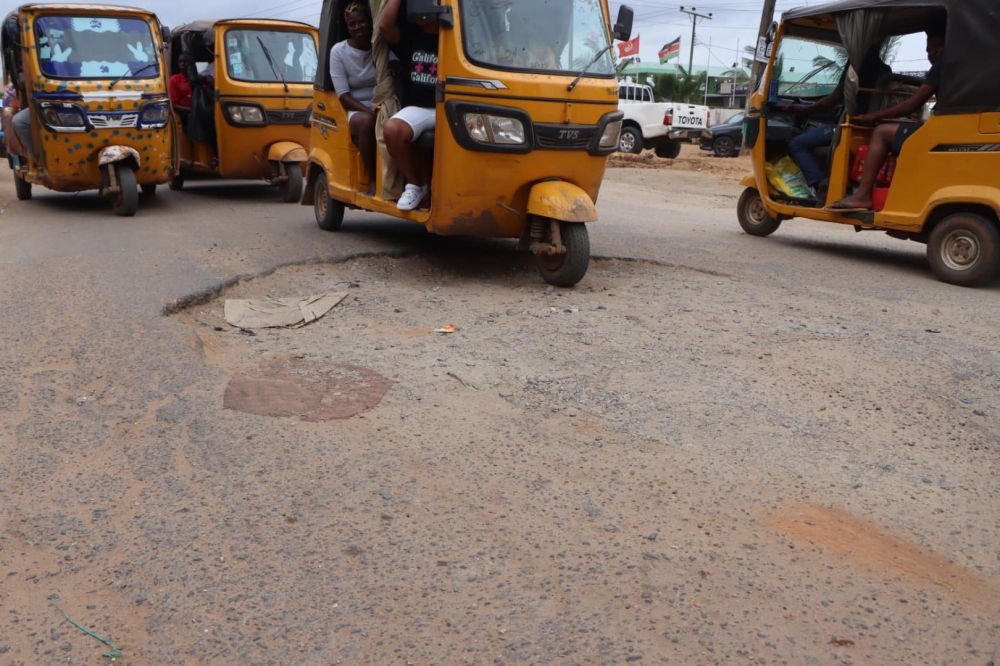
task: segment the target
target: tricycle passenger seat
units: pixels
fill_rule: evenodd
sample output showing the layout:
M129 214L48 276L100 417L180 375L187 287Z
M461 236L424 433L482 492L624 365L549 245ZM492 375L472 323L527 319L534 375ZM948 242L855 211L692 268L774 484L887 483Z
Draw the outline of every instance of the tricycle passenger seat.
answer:
M418 149L431 151L434 149L435 141L435 131L427 131L415 140L413 145Z

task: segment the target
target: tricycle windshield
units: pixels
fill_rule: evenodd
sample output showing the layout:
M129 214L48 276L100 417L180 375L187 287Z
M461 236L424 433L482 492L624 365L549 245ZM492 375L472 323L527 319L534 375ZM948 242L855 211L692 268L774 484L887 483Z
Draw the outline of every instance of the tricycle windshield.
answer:
M45 15L37 18L34 23L39 64L44 77L58 79L113 79L129 76L140 79L159 77L158 53L154 47L150 25L144 19L103 16L65 16Z
M600 0L461 0L463 39L467 57L481 66L504 69L555 72L575 74L585 69L609 44L608 29ZM614 66L610 52L606 52L586 71L589 76L614 77Z
M310 83L314 81L318 65L317 47L312 34L303 31L252 29L230 29L225 34L225 51L229 77L235 80L264 83Z
M821 97L827 95L837 87L847 63L847 54L843 47L834 44L795 37L785 37L780 43L778 52L771 74L771 81L779 80L779 95L801 97Z

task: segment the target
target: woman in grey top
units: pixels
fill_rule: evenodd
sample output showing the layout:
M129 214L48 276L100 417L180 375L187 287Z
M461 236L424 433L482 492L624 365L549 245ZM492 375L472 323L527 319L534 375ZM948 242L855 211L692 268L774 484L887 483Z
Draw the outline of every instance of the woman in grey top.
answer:
M334 44L330 54L330 72L335 91L344 109L348 112L350 132L360 151L368 177L370 191L374 191L376 180L376 140L375 136L376 114L371 102L377 81L371 52L372 48L373 24L369 7L365 2L350 2L345 9L344 18L350 39Z

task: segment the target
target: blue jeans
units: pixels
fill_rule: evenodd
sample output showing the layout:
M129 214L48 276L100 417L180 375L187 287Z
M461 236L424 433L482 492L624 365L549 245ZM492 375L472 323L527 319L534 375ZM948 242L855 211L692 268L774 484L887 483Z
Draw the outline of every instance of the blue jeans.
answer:
M824 173L812 152L814 149L825 146L830 146L836 131L836 125L830 125L811 129L792 139L789 145L789 154L802 172L807 183L812 187L819 185L824 178Z

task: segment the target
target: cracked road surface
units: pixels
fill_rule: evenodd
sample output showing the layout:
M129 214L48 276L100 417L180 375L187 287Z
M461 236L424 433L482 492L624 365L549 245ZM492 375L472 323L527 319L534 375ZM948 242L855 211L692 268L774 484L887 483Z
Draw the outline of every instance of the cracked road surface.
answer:
M430 237L416 227L355 213L334 236L317 231L310 209L276 203L268 187L205 184L143 202L135 219L114 218L97 197L36 193L35 201L7 203L0 221L3 341L0 351L0 664L100 664L107 647L68 624L53 604L121 649L126 664L245 664L992 663L1000 617L1000 516L996 482L1000 458L1000 286L966 291L933 281L919 246L809 223L788 223L769 240L743 236L735 222L736 185L706 174L623 169L609 172L591 241L597 259L578 289L549 290L508 243ZM245 377L280 379L319 387L318 371L340 373L320 400L325 407L350 399L353 385L382 387L352 416L332 408L274 418L224 408L227 387ZM321 320L303 329L239 332L222 319L223 300L346 290L350 297Z

